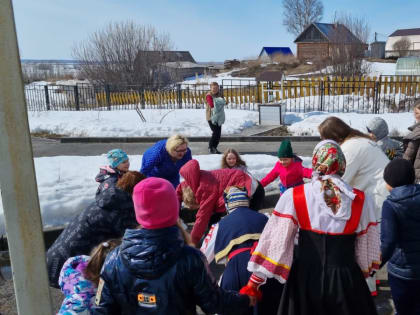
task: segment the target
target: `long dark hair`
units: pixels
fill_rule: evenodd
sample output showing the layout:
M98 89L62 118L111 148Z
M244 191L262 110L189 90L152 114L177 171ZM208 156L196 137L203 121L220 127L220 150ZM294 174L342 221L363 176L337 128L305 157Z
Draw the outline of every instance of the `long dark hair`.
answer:
M318 130L322 139L324 140L329 139L333 140L340 144L347 140L352 138L359 137L363 138L370 139L369 135L363 133L358 130L352 128L348 125L342 120L334 116L332 116L327 118L318 126Z

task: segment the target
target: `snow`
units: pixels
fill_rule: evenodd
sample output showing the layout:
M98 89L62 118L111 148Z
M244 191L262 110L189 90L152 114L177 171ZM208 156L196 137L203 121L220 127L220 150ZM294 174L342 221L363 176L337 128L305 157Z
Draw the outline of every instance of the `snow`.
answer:
M389 75L395 75L396 67L396 63L385 63L375 62L371 62L370 76Z
M381 75L395 75L396 67L396 63L380 62L372 62L363 60L364 64L369 66L369 72L367 76L374 77L374 76L378 77ZM330 73L331 71L331 67L329 66L319 71L297 74L295 75L287 76L287 80L288 79L292 80L297 78L296 77L309 75L320 74L325 75L323 74Z
M141 111L146 119L146 123L143 123L135 110L107 111L56 111L28 112L30 130L32 133L39 132L47 132L72 136L97 137L125 137L158 136L166 137L171 134L179 133L189 136L207 136L211 135L211 130L207 126L204 109L190 109L172 110L146 109ZM236 134L245 128L255 125L258 121L258 112L254 111L237 110L225 109L226 121L223 125L222 131L224 135Z
M230 71L217 74L216 77L210 76L203 76L196 79L192 79L186 80L182 82L183 86L191 84L202 84L205 90L209 90L209 84L216 81L220 85L224 84L225 85L248 85L248 83L252 85L256 85L255 77L232 77L232 72L243 70L245 68L238 68Z
M94 179L101 165L105 165L106 161L106 154L98 156L63 156L35 158L34 160L42 218L44 227L60 226L68 222L73 217L88 206L93 201L98 184ZM242 155L241 157L246 161L249 171L258 179L262 179L272 168L277 161L277 157L269 155L256 154L254 155ZM220 166L221 155L200 155L192 157L199 161L201 169L208 170L218 169ZM140 155L129 156L131 164L130 169L135 170L140 169L142 156ZM0 235L5 234L4 220L2 203L0 197ZM277 185L276 181L266 187L266 191L275 190ZM303 158L305 166L309 166L311 161L310 158Z
M353 128L366 133L367 132L366 127L368 121L375 117L381 117L387 122L391 135L402 136L408 134L408 127L414 124L414 120L413 113L387 113L378 115L376 114L341 113L315 112L301 113L294 113L288 112L286 113L285 122L291 124L287 129L294 135L319 136L318 127L320 123L330 116L334 116L341 119Z

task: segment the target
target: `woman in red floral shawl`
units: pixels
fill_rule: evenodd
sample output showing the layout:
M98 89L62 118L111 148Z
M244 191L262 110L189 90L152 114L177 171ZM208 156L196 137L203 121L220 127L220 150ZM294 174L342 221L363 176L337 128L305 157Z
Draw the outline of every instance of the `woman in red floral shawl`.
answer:
M328 139L318 144L315 148L312 161L313 175L311 182L288 190L281 196L264 230L248 264L248 270L253 273L247 285L240 292L262 298L259 287L269 278L275 278L282 283L286 283L280 303L278 314L303 315L342 314L346 315L361 314L376 314L375 306L364 278L374 269L378 269L380 260L380 243L375 214L373 200L362 192L351 187L341 179L346 167L344 155L337 143ZM294 241L299 229L299 233L296 259L293 261Z

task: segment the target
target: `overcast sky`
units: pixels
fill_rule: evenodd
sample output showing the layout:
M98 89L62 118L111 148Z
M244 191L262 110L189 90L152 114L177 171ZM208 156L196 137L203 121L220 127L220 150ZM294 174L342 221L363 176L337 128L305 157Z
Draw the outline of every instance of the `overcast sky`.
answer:
M75 42L86 38L91 33L112 21L121 21L132 20L140 24L150 24L158 29L169 33L178 50L189 50L196 61L222 61L226 59L257 56L263 46L288 46L295 52L294 36L290 35L282 24L282 11L281 0L211 0L51 0L13 0L19 44L22 59L72 59L71 48ZM386 36L399 28L420 28L420 0L323 0L324 8L324 17L322 22L332 22L335 11L344 11L359 17L365 17L370 23L372 35L376 30L380 35L377 40L386 40Z

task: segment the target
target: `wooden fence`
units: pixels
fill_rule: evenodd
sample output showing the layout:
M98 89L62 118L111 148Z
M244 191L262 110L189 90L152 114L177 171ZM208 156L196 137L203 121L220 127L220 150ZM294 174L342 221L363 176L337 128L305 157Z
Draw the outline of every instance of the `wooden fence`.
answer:
M354 77L325 77L279 81L241 85L225 84L221 86L223 95L231 108L236 108L256 110L261 103L283 103L288 111L309 111L314 110L337 111L353 111L372 112L407 111L416 98L420 98L420 76L406 76ZM177 85L170 89L152 90L130 87L113 91L109 87L77 86L63 89L46 87L35 87L26 89L29 110L64 110L111 109L132 109L138 106L145 108L203 108L208 90L208 85ZM58 98L56 93L65 93Z

